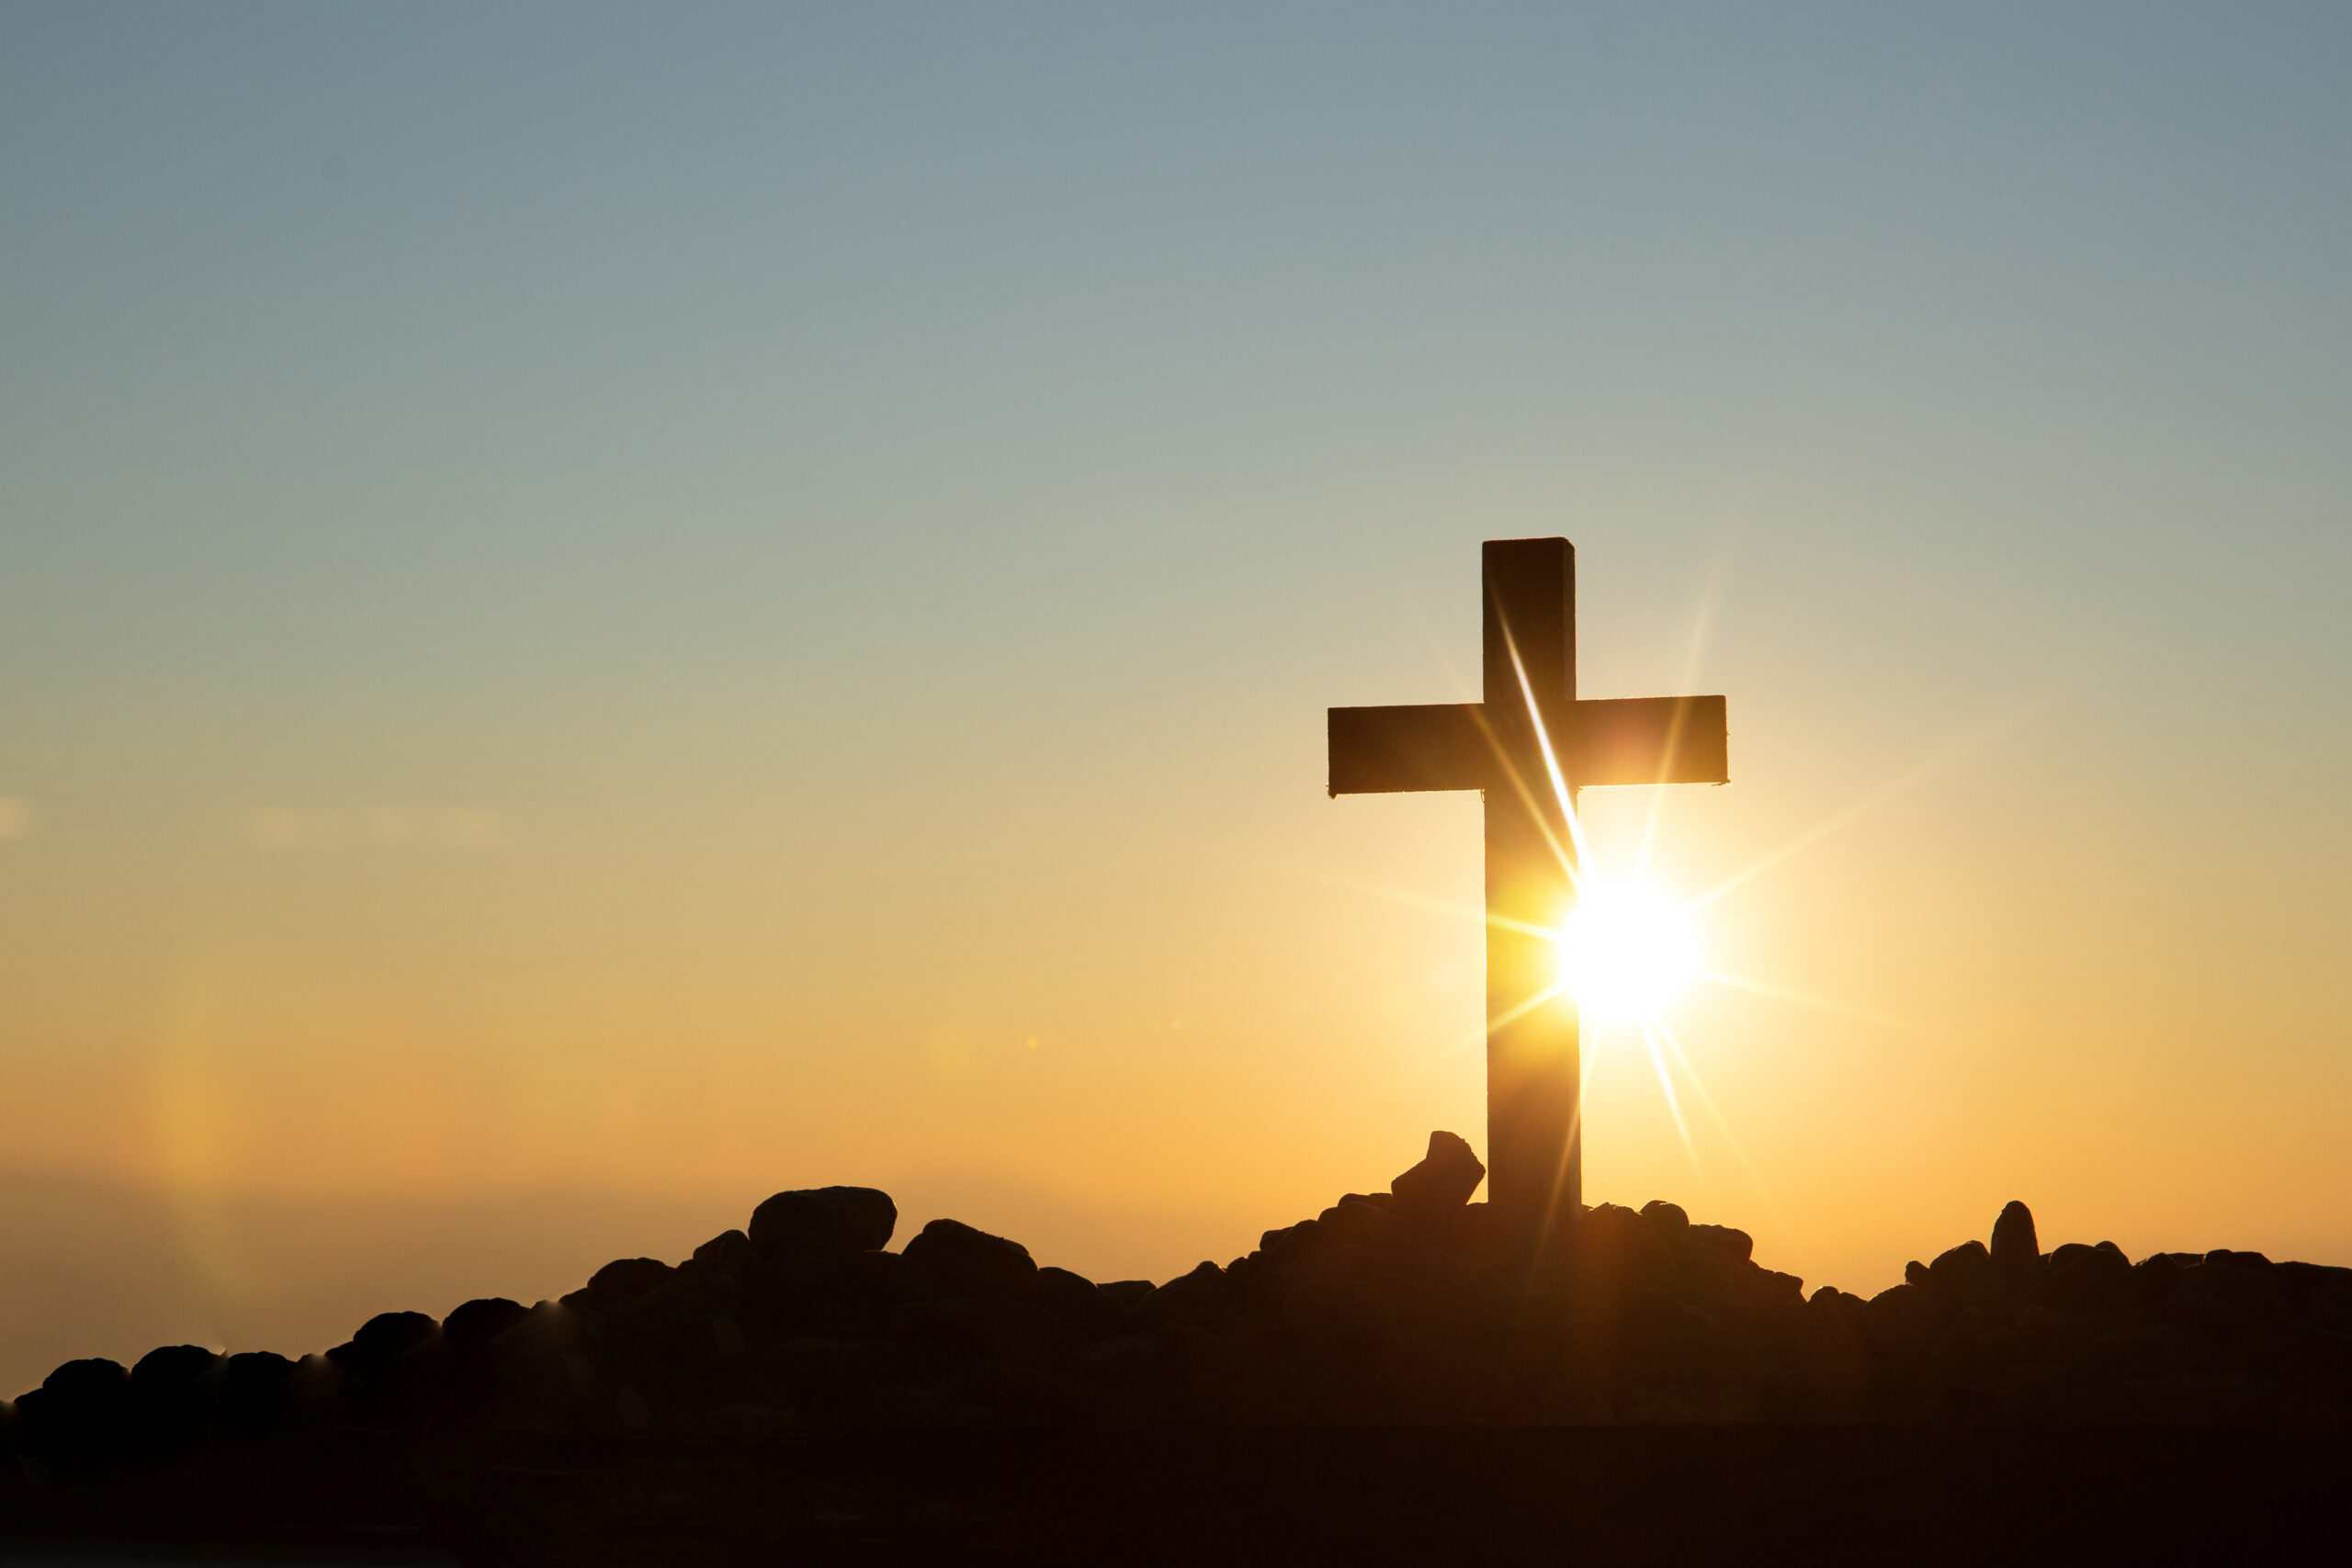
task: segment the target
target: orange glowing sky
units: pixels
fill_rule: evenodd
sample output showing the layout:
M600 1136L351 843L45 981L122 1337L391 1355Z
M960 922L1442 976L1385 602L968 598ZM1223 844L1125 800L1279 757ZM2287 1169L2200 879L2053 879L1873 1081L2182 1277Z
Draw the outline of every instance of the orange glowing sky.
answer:
M0 1371L26 1383L100 1293L158 1303L106 1335L329 1343L369 1310L561 1291L605 1256L687 1248L781 1186L883 1184L916 1224L950 1212L1095 1275L1170 1274L1396 1172L1435 1126L1482 1137L1478 807L1473 796L1324 797L1324 707L1475 698L1479 539L1563 533L1577 543L1585 694L1726 693L1734 786L1585 795L1592 857L1694 899L1707 970L1668 1015L1683 1061L1621 1027L1589 1043L1588 1197L1678 1200L1809 1280L1871 1290L2024 1197L2045 1237L2352 1260L2352 130L2340 16L1953 14L1293 10L1148 15L387 7L161 11L14 6L0 24Z

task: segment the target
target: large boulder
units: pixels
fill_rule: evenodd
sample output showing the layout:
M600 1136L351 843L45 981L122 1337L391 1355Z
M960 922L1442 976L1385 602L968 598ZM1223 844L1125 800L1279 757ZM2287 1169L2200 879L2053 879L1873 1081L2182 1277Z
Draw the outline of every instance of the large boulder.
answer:
M471 1299L452 1311L442 1323L442 1334L458 1354L468 1355L487 1348L493 1340L528 1317L528 1309L506 1297Z
M2035 1222L2028 1206L2020 1201L2011 1201L2004 1207L1994 1226L1989 1251L1994 1269L2005 1274L2029 1273L2041 1260Z
M222 1357L207 1348L185 1344L159 1348L147 1353L132 1367L130 1379L135 1422L149 1441L168 1443L183 1437L197 1422L204 1401L202 1381L220 1364Z
M145 1354L130 1370L130 1383L135 1393L145 1398L171 1398L187 1388L219 1364L222 1357L207 1348L185 1344L159 1348Z
M120 1443L130 1400L130 1377L119 1363L108 1359L92 1358L67 1361L51 1372L40 1388L20 1397L17 1413L26 1426L33 1452L51 1461L90 1458Z
M1349 1198L1318 1215L1317 1224L1330 1243L1342 1246L1351 1245L1377 1248L1393 1248L1411 1234L1409 1227L1388 1210L1361 1198Z
M438 1330L437 1321L424 1314L415 1312L387 1312L370 1318L356 1332L350 1341L328 1352L329 1359L346 1369L388 1365L432 1337Z
M2061 1311L2084 1312L2102 1305L2131 1282L2132 1271L2128 1258L2110 1242L2095 1247L2077 1244L2064 1244L2049 1255L2051 1264L2046 1280L2038 1288L2037 1299Z
M266 1428L278 1413L293 1382L298 1364L276 1352L259 1351L229 1355L222 1366L223 1414L233 1429L248 1435Z
M1687 1233L1690 1239L1703 1243L1742 1263L1751 1261L1753 1254L1753 1240L1749 1233L1738 1228L1711 1224L1688 1224Z
M1102 1317L1114 1306L1100 1291L1093 1281L1075 1272L1056 1267L1044 1267L1036 1271L1035 1294L1041 1304L1073 1322L1089 1323Z
M905 1246L903 1257L919 1264L945 1294L986 1301L1009 1295L1032 1284L1038 1269L1026 1248L1017 1242L986 1233L961 1222L944 1218L933 1221Z
M667 1282L673 1273L672 1266L659 1259L645 1258L616 1259L597 1269L589 1281L585 1292L598 1303L618 1303L641 1298Z
M1202 1317L1214 1311L1229 1294L1230 1283L1224 1270L1212 1261L1204 1260L1189 1272L1162 1284L1135 1308L1136 1323L1148 1327L1163 1327L1179 1320Z
M730 1229L695 1248L692 1258L696 1262L709 1261L724 1263L732 1267L742 1268L758 1253L742 1229Z
M1419 1162L1392 1180L1390 1190L1398 1209L1414 1215L1438 1216L1464 1206L1486 1176L1486 1169L1467 1142L1453 1133L1440 1131L1431 1133L1427 1153Z
M749 1241L760 1251L769 1253L806 1253L840 1258L886 1247L894 1234L899 1212L889 1195L876 1189L835 1186L778 1192L761 1203L752 1214L748 1230Z
M2269 1262L2259 1254L2237 1253L2209 1254L2205 1262L2184 1272L2166 1306L2169 1316L2205 1335L2224 1337L2255 1331L2268 1325L2281 1312L2285 1294ZM2262 1259L2257 1264L2240 1261L2250 1258Z
M1639 1213L1657 1229L1662 1236L1679 1247L1686 1241L1691 1225L1687 1212L1681 1206L1664 1200L1652 1200L1642 1207Z
M1924 1280L1917 1282L1945 1316L1954 1315L1967 1306L1983 1303L1992 1285L1993 1269L1988 1250L1983 1243L1972 1240L1940 1253L1927 1268Z

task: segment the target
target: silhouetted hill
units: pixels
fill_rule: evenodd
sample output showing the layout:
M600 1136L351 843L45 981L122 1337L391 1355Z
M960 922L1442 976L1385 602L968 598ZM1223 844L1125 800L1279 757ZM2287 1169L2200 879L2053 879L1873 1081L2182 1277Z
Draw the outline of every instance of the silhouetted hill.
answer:
M466 1196L175 1194L130 1182L52 1170L0 1170L0 1391L24 1390L65 1359L103 1355L130 1361L153 1345L188 1340L232 1348L302 1351L335 1342L389 1300L447 1303L491 1291L554 1294L570 1288L622 1244L637 1248L687 1246L725 1223L732 1205L710 1198L677 1199L585 1190L542 1190Z
M2129 1258L2109 1242L2042 1248L2024 1204L1868 1301L1761 1267L1744 1232L1691 1221L1674 1204L1589 1207L1532 1252L1469 1199L1484 1173L1466 1143L1439 1133L1427 1157L1379 1193L1348 1195L1318 1215L1268 1233L1249 1256L1163 1280L1096 1281L1035 1262L1022 1245L949 1219L933 1222L892 1253L896 1204L871 1188L781 1192L685 1259L621 1258L557 1301L471 1300L441 1321L411 1311L377 1314L334 1350L300 1359L165 1347L136 1362L69 1361L13 1407L3 1438L43 1475L191 1474L205 1465L267 1466L289 1451L364 1451L356 1468L457 1463L516 1444L768 1444L766 1462L810 1464L806 1440L819 1434L1069 1430L1135 1434L1227 1428L1724 1427L1864 1430L2209 1428L2352 1432L2352 1271L2229 1252ZM1862 1451L1808 1442L1850 1468Z
M67 1171L0 1169L0 1399L34 1386L64 1359L105 1356L130 1364L154 1345L191 1342L235 1350L268 1348L294 1356L335 1344L388 1303L446 1309L470 1297L502 1292L529 1301L569 1292L618 1250L682 1258L713 1232L743 1220L742 1199L556 1188L458 1194L285 1194L179 1192ZM1164 1267L1241 1228L1231 1214L1092 1208L996 1172L941 1168L906 1172L892 1191L915 1214L954 1213L1023 1237L1046 1254Z

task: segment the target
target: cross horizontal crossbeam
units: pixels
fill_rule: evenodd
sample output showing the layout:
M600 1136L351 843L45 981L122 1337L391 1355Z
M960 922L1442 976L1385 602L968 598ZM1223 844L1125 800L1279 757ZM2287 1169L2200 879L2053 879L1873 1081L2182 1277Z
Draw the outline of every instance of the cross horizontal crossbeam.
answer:
M1483 703L1332 708L1329 710L1329 792L1330 795L1510 787L1503 750L1486 721ZM1721 695L1576 700L1569 732L1552 740L1571 788L1728 782L1726 702ZM1523 780L1531 789L1544 776Z

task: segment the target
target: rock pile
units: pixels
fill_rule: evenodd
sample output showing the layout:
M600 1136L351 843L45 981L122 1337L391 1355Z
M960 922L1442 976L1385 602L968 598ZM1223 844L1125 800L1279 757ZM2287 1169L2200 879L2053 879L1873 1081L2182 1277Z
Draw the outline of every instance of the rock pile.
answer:
M888 1252L899 1215L888 1194L857 1187L781 1192L683 1262L619 1259L559 1302L471 1301L439 1321L413 1311L380 1314L324 1356L218 1355L187 1345L154 1350L128 1371L112 1360L70 1361L16 1404L3 1437L50 1461L117 1455L331 1426L550 1432L754 1434L830 1426L916 1423L1419 1422L1532 1423L1926 1420L2036 1422L2257 1421L2344 1425L2352 1417L2352 1269L2270 1261L2257 1253L2159 1254L2133 1262L2110 1242L2041 1249L2026 1206L2010 1203L1991 1234L1906 1268L1906 1281L1867 1300L1758 1266L1745 1232L1693 1222L1674 1203L1584 1208L1532 1255L1470 1199L1485 1173L1467 1143L1442 1132L1385 1193L1350 1194L1316 1217L1266 1234L1250 1255L1168 1280L1101 1283L1036 1262L1021 1244L943 1218Z

